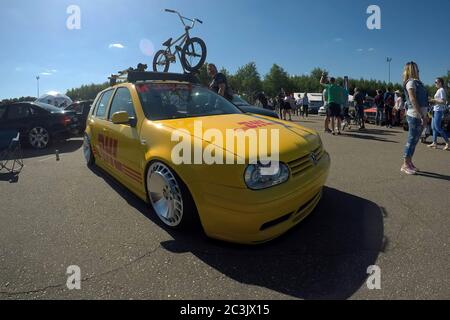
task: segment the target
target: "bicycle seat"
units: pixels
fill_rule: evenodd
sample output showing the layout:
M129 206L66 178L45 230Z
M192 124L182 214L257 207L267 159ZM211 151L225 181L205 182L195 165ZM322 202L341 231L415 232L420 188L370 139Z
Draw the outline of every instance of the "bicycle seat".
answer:
M165 46L169 47L171 45L172 41L173 38L169 38L166 42L163 43L163 46Z

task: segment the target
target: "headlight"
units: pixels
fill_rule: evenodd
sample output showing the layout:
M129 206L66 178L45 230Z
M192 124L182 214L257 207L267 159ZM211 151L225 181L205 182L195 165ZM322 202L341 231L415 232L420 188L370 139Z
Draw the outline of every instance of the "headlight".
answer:
M247 187L253 190L259 190L269 188L281 184L285 182L289 179L289 169L287 165L282 162L270 165L254 164L248 165L245 171L244 178Z

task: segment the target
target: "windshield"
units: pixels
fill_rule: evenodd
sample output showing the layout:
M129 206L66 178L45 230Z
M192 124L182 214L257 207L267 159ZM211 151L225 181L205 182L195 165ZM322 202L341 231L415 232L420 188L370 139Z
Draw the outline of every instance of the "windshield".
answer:
M239 106L249 106L250 104L242 98L239 96L238 95L234 95L232 101L234 105Z
M196 85L188 84L176 84L146 83L144 84L137 84L136 88L146 117L151 120L160 120L184 118L230 114L243 113L231 103L222 97L210 90Z

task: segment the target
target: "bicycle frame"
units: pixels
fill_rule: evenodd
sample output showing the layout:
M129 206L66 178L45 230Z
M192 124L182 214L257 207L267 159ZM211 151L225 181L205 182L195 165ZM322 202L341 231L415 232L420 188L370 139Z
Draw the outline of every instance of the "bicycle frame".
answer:
M189 30L193 29L195 26L196 22L202 23L202 21L196 18L193 19L182 16L181 14L176 11L168 9L164 10L169 13L173 13L177 14L181 22L185 28L185 33L171 43L171 45L167 47L166 52L172 54L171 48L175 45L175 53L177 53L179 60L180 58L180 52L181 50L183 45L190 39ZM192 25L187 25L184 20L190 21ZM179 42L181 46L176 47Z

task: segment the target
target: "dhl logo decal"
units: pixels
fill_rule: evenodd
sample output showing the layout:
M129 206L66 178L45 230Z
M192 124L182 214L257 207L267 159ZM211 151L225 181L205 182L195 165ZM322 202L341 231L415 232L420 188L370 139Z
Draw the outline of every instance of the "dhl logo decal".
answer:
M244 126L235 130L242 130L246 131L246 130L259 128L273 125L273 123L264 121L262 120L255 120L251 121L240 122L237 124Z
M117 170L123 173L138 183L142 183L142 178L140 173L136 171L117 160L118 140L99 134L98 139L98 148L93 148L94 155L98 156L104 161Z

